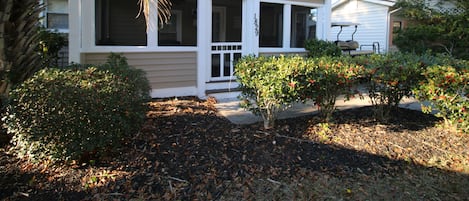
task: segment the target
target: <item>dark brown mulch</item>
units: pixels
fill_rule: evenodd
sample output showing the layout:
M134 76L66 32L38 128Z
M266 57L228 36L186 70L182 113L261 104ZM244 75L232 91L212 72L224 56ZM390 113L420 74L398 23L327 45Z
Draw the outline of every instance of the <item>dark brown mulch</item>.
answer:
M278 121L276 129L267 131L262 129L262 123L241 126L232 124L223 117L217 116L212 99L205 101L189 98L177 100L173 99L157 100L150 103L152 109L148 114L148 119L141 131L130 140L120 155L99 161L96 165L68 166L51 165L46 163L33 164L17 159L5 151L0 151L0 199L11 200L201 200L401 200L466 200L469 196L466 188L469 183L469 139L467 135L459 134L435 126L439 119L420 112L402 109L394 113L388 122L384 123L372 119L372 107L366 107L337 112L333 123L322 123L314 115Z

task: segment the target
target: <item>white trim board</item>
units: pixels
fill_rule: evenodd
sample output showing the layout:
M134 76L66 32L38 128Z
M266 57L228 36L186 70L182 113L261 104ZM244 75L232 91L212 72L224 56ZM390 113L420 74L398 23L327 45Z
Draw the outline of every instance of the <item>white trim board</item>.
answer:
M163 98L172 97L191 96L196 96L197 94L197 88L195 87L182 87L178 88L174 88L156 89L152 89L150 93L151 97L154 98Z

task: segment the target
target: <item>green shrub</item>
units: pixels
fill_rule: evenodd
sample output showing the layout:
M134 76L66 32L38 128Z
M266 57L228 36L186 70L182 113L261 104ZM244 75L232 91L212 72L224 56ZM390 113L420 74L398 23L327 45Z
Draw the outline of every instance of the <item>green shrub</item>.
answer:
M295 77L300 75L299 69L303 69L306 64L304 59L298 56L290 57L281 56L279 57L262 57L247 56L240 59L236 66L236 70L237 80L240 84L241 94L239 98L242 100L241 106L257 115L263 116L264 126L267 129L273 128L279 111L286 108L292 103L298 100L300 89Z
M346 99L357 93L356 87L360 78L364 71L364 66L358 65L351 61L350 57L338 57L334 58L330 57L321 57L319 58L310 59L307 68L304 72L306 80L300 82L306 85L301 93L305 94L302 97L313 100L319 109L320 115L325 121L331 120L333 113L336 109L335 105L337 97L344 94Z
M315 39L311 39L306 41L305 42L305 49L308 50L308 57L319 58L317 57L330 56L334 56L332 57L341 56L342 54L342 50L333 42Z
M125 59L114 54L106 65L99 67L92 67L81 70L72 70L46 69L39 72L10 93L10 103L5 120L8 131L13 134L14 150L22 157L26 156L34 160L52 159L57 160L77 160L88 155L100 156L107 152L113 152L119 149L123 142L138 131L145 118L149 89L148 82L143 72L130 67L126 64Z
M422 78L421 73L423 67L424 67L419 56L411 54L393 53L395 54L377 55L373 55L366 57L357 57L356 61L366 67L368 72L366 75L369 78L366 84L372 104L375 108L375 115L377 119L385 120L389 117L390 111L397 108L402 98L412 96L412 90L419 82Z
M41 57L42 65L44 67L58 67L59 65L58 61L59 59L59 52L63 47L67 45L67 40L66 36L62 33L58 33L50 31L45 28L41 28L39 31L39 39L40 39L38 47L38 51L37 51Z
M431 104L427 106L422 106L424 112L429 113L436 109L436 115L443 118L447 126L454 127L464 132L469 133L469 70L469 64L466 62L450 62L456 65L453 66L449 65L435 65L428 68L423 74L426 78L418 84L420 85L413 90L416 98L422 101L429 101Z

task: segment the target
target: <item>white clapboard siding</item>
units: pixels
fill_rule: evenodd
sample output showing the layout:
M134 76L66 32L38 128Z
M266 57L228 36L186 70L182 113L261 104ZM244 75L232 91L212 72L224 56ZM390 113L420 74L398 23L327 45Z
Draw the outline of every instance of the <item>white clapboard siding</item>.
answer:
M360 45L371 45L375 42L380 43L380 51L383 52L387 49L388 37L387 32L388 26L388 15L389 7L381 4L372 3L367 1L355 0L351 0L333 9L331 21L334 22L348 22L359 23L358 30L354 36L354 40L359 42ZM355 28L351 26L349 27L344 27L342 32L340 35L340 40L351 40L352 33L354 32ZM331 33L329 36L329 40L333 41L337 40L337 34L340 30L340 27L331 27ZM366 50L370 50L373 48L371 47L362 47Z

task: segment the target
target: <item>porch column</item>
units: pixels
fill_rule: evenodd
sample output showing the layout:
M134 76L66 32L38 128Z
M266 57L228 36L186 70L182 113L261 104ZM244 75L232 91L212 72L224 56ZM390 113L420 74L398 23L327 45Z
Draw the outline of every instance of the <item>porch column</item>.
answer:
M243 17L242 30L242 41L243 45L242 49L243 53L241 54L246 55L251 54L258 55L259 51L259 43L260 21L260 0L243 0L243 4L242 13Z
M330 33L331 25L331 8L332 10L331 4L331 0L325 0L324 2L324 6L318 8L318 16L317 37L318 39L327 40L328 37Z
M69 48L69 62L80 63L81 63L81 57L80 53L81 47L81 14L80 16L81 10L81 0L76 0L72 1L68 1L69 8L69 32L68 36Z
M207 71L212 62L210 62L211 56L211 42L212 6L212 0L198 0L197 3L198 10L197 11L197 96L200 98L206 98L205 89L206 91Z

